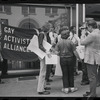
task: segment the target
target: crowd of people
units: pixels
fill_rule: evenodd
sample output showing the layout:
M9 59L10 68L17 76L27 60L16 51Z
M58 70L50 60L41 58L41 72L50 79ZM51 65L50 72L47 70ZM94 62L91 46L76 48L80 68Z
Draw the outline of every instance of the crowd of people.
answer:
M63 92L67 94L68 93L74 92L78 90L78 88L74 86L74 76L79 74L78 67L79 67L78 63L80 62L82 65L82 76L81 85L85 85L89 84L90 86L90 91L86 91L86 93L82 95L85 97L87 96L92 97L96 97L96 87L99 86L100 86L100 78L99 80L100 72L100 29L99 25L97 25L96 21L92 20L85 22L79 28L79 34L76 33L76 27L74 26L69 27L67 26L62 26L57 34L54 27L53 26L48 30L45 29L45 27L42 27L38 29L39 32L38 37L39 47L42 51L46 53L48 57L51 57L53 53L54 54L58 55L60 58L60 63L62 74L62 82L63 86L61 90ZM48 65L45 64L45 58L41 59L42 58L39 58L40 62L40 69L37 87L37 90L38 94L43 95L41 94L46 95L50 94L50 91L51 87L47 87L47 85L50 85L50 82L53 81L50 77L54 75L54 70L52 69L56 66L52 64ZM81 45L84 46L84 57L85 58L81 59L76 49L78 48L76 47ZM48 52L43 46L43 39L52 45L52 47ZM3 61L4 63L5 59L3 59L1 54L0 53L0 59L2 63ZM1 81L1 77L0 79L0 83L4 83ZM2 74L4 74L3 71Z
M86 93L82 95L85 97L96 97L96 87L99 86L100 86L100 81L99 77L100 73L100 66L99 68L100 62L100 32L99 27L96 22L95 20L91 20L87 22L84 22L82 26L80 27L79 28L79 36L76 32L76 27L74 26L69 27L67 26L62 26L58 33L55 32L53 27L51 27L49 31L46 31L45 28L42 27L38 37L39 37L39 48L43 51L50 57L52 56L52 52L60 57L60 63L62 74L62 79L63 87L61 90L62 92L67 93L74 92L78 90L78 88L76 87L74 87L74 76L79 74L78 67L78 62L81 62L82 66L82 76L81 85L85 85L89 84L90 86L90 91L86 91ZM44 59L40 59L40 71L38 83L37 90L38 94L42 94L46 95L50 94L50 91L46 91L51 89L50 87L46 87L46 82L50 82L51 81L47 81L50 77L50 75L53 65L46 65L45 62L45 57ZM84 57L82 60L80 57L76 49L76 47L81 45L84 46ZM46 51L46 50L43 46L43 40L45 40L51 44L52 45L52 49L51 47L50 51ZM49 73L48 77L48 79L47 78L47 73ZM48 37L49 35L49 39ZM49 69L49 72L48 71Z

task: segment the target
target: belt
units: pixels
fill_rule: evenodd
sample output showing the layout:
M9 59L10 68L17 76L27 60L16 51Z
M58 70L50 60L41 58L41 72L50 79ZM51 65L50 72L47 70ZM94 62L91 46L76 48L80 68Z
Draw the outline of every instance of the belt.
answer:
M60 56L60 58L72 58L74 56L69 57L65 56Z

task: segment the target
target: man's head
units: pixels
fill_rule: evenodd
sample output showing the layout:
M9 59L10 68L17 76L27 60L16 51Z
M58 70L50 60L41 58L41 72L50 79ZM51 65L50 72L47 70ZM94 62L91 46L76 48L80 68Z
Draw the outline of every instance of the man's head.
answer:
M91 32L95 29L97 28L97 24L95 20L91 20L87 22L88 27L87 25L88 28L88 31Z
M62 29L61 32L61 38L63 39L67 39L69 36L70 31L65 29Z

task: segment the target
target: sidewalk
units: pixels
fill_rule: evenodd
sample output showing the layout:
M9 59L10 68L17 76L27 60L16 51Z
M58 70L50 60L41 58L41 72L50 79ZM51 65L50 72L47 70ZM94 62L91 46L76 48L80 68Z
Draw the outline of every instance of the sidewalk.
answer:
M78 87L78 91L77 91L73 93L66 94L62 92L61 93L62 84L62 80L60 76L55 76L51 79L53 79L53 83L52 81L50 86L51 88L50 92L52 93L49 95L38 95L37 90L36 92L38 80L38 76L36 76L36 80L34 77L32 80L32 75L30 79L24 80L20 80L17 78L13 78L1 79L6 83L4 84L0 84L0 97L82 97L83 94L87 91L88 91L89 87L89 85L82 86L80 85L82 74L83 73L79 74L81 75L75 76L75 87ZM100 87L98 87L97 90L97 96L100 97Z

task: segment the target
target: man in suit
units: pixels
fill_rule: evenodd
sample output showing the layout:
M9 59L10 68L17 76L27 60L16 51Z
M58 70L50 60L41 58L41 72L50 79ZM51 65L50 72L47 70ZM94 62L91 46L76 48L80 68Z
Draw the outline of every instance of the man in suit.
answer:
M88 26L88 31L91 33L86 37L84 39L85 34L82 34L80 44L85 46L85 52L84 61L87 65L88 77L89 77L90 85L90 91L83 95L84 96L92 97L96 97L96 91L97 77L97 68L99 63L100 65L100 30L98 29L97 28L97 24L94 20L90 20L89 22L88 20L87 26L88 24L87 28Z
M82 63L82 78L81 85L88 85L89 84L89 80L87 71L87 67L85 63L84 64L84 60L83 58L81 65ZM85 21L81 27L80 28L81 30L81 34L85 34L85 37L87 37L89 33L87 31L87 25Z

